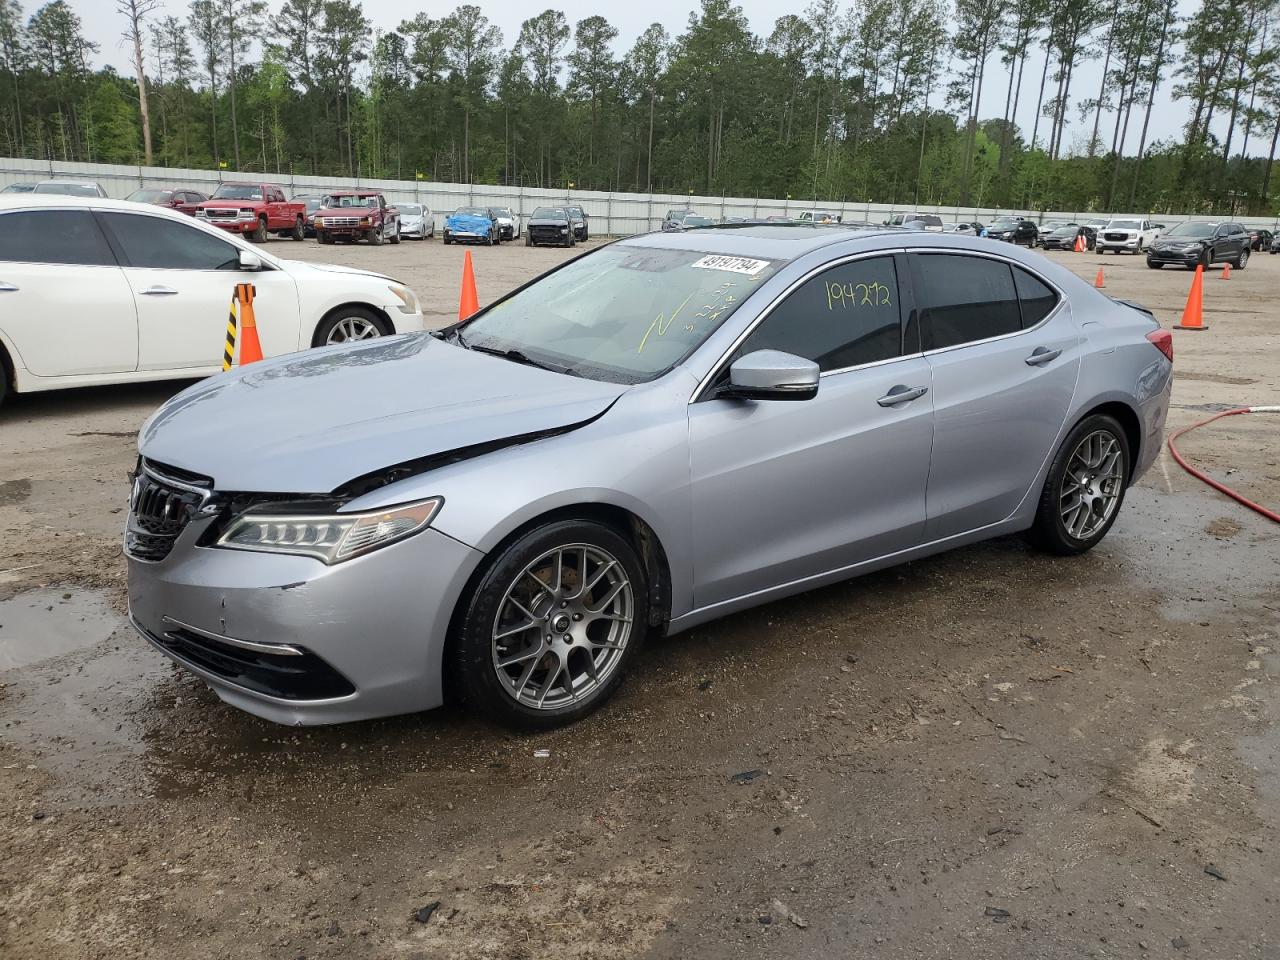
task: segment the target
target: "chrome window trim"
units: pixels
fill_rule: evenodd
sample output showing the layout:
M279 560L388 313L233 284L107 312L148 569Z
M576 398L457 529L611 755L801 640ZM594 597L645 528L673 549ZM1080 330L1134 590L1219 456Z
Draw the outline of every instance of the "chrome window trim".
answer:
M705 399L704 393L722 370L726 361L771 313L799 287L819 274L836 267L859 260L881 257L893 258L894 254L905 252L899 248L889 248L848 254L816 266L779 292L762 310L755 319L730 345L715 362L708 373L697 385L688 403L691 405ZM820 377L894 362L921 356L920 351L858 365L821 372ZM901 329L901 314L898 322Z

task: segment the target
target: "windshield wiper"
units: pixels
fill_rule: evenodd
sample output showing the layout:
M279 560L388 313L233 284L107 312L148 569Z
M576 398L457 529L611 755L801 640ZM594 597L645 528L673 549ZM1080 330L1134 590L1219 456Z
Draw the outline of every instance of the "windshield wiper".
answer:
M502 349L479 345L468 345L464 343L459 335L459 343L471 350L503 358L518 363L558 373L567 372L562 368L533 359L518 349Z

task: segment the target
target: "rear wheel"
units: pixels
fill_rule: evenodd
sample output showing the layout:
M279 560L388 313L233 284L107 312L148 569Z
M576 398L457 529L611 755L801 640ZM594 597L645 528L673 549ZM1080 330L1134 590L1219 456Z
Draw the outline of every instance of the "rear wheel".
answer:
M1096 413L1077 424L1061 445L1052 463L1041 495L1035 520L1029 534L1034 543L1047 551L1062 555L1073 555L1085 552L1102 540L1114 522L1123 501L1128 480L1131 453L1125 431L1113 417Z
M349 343L377 338L389 334L384 321L368 308L353 305L339 308L332 313L319 325L313 338L313 346L318 346Z
M599 707L616 691L645 638L648 619L645 571L632 545L612 529L586 520L562 520L534 529L509 545L492 559L465 604L454 640L454 669L464 698L473 711L508 725L529 729L546 729L577 720Z
M300 216L296 219L295 225L290 234L291 238L295 241L303 241L305 238L305 219Z

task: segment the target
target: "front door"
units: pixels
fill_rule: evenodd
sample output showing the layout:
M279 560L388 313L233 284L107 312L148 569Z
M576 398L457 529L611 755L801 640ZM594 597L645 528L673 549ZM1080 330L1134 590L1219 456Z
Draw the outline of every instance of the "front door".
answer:
M139 213L103 212L97 214L116 241L126 262L124 270L137 304L139 370L197 369L215 367L221 363L231 302L237 283L250 282L256 288L254 310L264 357L291 352L306 344L299 344L298 296L292 277L279 269L247 273L239 270L239 247L218 236L180 220Z
M892 255L849 260L814 275L781 301L759 324L732 356L773 348L814 360L823 371L817 396L808 401L749 401L712 397L689 406L696 607L704 607L809 578L914 546L921 540L925 521L925 494L933 426L930 371L915 342L904 348L897 275Z
M928 539L935 540L987 526L1008 518L1024 499L1053 449L1073 398L1080 364L1080 334L1067 302L1051 286L1023 268L998 258L967 255L920 253L912 257L923 348L932 371L935 432L928 488Z

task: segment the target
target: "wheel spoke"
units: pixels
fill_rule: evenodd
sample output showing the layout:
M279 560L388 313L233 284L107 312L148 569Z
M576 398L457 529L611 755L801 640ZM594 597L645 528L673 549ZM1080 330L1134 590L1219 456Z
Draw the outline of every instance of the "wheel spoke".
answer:
M513 596L508 596L506 601L513 606L530 621L535 621L539 619Z
M540 656L546 651L543 647L539 646L537 648L499 660L497 664L500 668L507 668Z
M493 634L493 641L500 641L508 637L516 635L527 631L531 629L540 627L540 622L531 620L523 624L506 629L501 632Z
M542 707L545 701L546 696L556 681L565 670L565 664L561 656L555 655L555 668L553 672L549 672L547 678L541 688L537 700L537 706Z
M603 600L593 607L584 603L587 610L592 613L600 613L620 595L624 589L628 588L630 582L623 580L613 585Z

